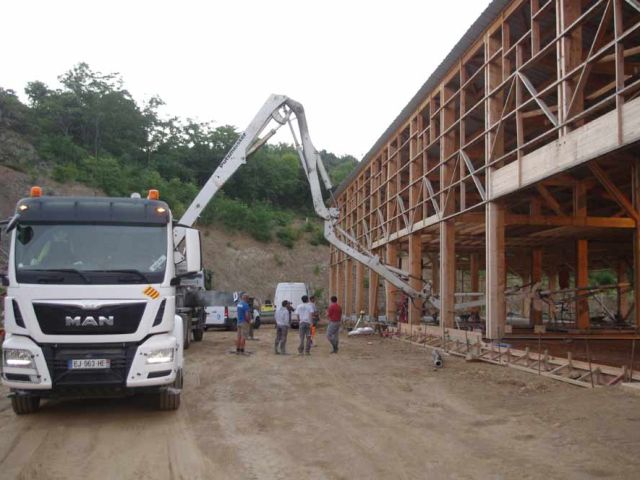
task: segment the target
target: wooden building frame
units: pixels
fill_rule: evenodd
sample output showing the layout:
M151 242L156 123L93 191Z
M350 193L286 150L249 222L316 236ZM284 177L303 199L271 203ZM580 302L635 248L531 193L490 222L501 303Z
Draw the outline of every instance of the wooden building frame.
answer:
M484 296L484 330L487 338L502 338L507 327L506 291L514 274L522 285L541 284L556 291L567 275L576 294L573 329L590 330L588 299L579 294L589 286L589 272L597 268L618 268L618 297L630 326L640 327L640 306L640 282L624 287L640 270L640 24L640 2L633 0L494 0L336 192L342 227L368 249L380 255L389 264L404 268L415 287L428 281L441 300L440 323L453 328L459 320L453 310L457 296L476 293ZM397 317L398 295L390 285L385 285L384 308L378 277L331 248L330 290L342 301L349 316L363 309L371 316ZM530 327L542 323L542 306L529 298ZM416 302L408 302L408 321L418 324L424 313ZM631 288L632 301L625 301Z

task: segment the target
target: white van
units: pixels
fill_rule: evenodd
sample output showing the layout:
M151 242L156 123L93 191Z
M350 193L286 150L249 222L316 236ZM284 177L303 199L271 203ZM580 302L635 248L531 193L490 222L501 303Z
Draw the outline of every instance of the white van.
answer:
M307 286L305 283L297 282L285 282L277 284L274 299L274 304L276 309L281 307L283 299L290 301L294 308L298 306L302 302L301 297L305 295L309 295ZM291 323L291 327L296 328L299 326L299 320L297 315L292 314Z

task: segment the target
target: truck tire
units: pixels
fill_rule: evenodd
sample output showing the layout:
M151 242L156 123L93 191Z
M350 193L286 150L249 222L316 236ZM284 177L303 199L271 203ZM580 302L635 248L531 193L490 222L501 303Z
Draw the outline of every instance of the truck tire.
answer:
M180 406L181 400L181 392L183 384L183 375L182 370L179 370L175 380L171 387L161 391L158 395L158 410L169 411L177 410Z
M40 404L40 397L35 396L21 395L15 395L11 397L11 402L14 413L18 415L29 414L35 413L39 410Z
M200 328L193 330L193 340L197 342L202 341L203 339L204 333L204 329Z

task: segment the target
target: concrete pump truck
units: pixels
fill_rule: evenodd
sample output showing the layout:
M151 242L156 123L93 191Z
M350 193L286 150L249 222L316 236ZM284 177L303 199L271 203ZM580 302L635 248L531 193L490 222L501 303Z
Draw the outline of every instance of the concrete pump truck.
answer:
M154 395L161 409L170 410L179 408L183 374L183 349L192 329L198 332L198 292L204 289L199 232L192 227L210 200L251 154L267 142L281 126L288 125L310 186L315 211L325 222L324 236L338 249L372 269L412 298L428 298L427 294L412 289L402 272L383 263L338 226L339 210L325 207L320 180L330 193L332 186L319 154L311 142L302 105L285 96L272 95L238 139L180 219L175 223L168 205L160 200L158 191L150 190L147 199L135 194L130 198L88 198L43 196L40 188L34 186L30 197L19 200L14 216L3 222L5 232L10 234L8 271L2 275L2 283L8 288L5 300L5 339L2 345L2 382L10 388L12 406L17 415L38 411L41 398L122 395L149 393Z

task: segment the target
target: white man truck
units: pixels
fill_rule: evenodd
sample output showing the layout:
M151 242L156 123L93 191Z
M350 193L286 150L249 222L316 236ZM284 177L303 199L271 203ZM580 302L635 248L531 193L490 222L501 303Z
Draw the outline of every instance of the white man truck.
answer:
M168 205L160 200L156 191L150 191L149 198L79 198L42 196L39 187L33 187L31 197L18 201L15 215L4 224L11 235L8 269L1 279L7 290L5 300L5 338L2 348L2 381L11 391L12 407L17 414L33 413L38 409L41 398L125 395L137 393L152 394L160 409L173 410L179 408L182 385L184 322L176 312L177 288L181 280L202 270L198 231L174 225ZM184 239L182 253L174 248L174 228L179 228Z

